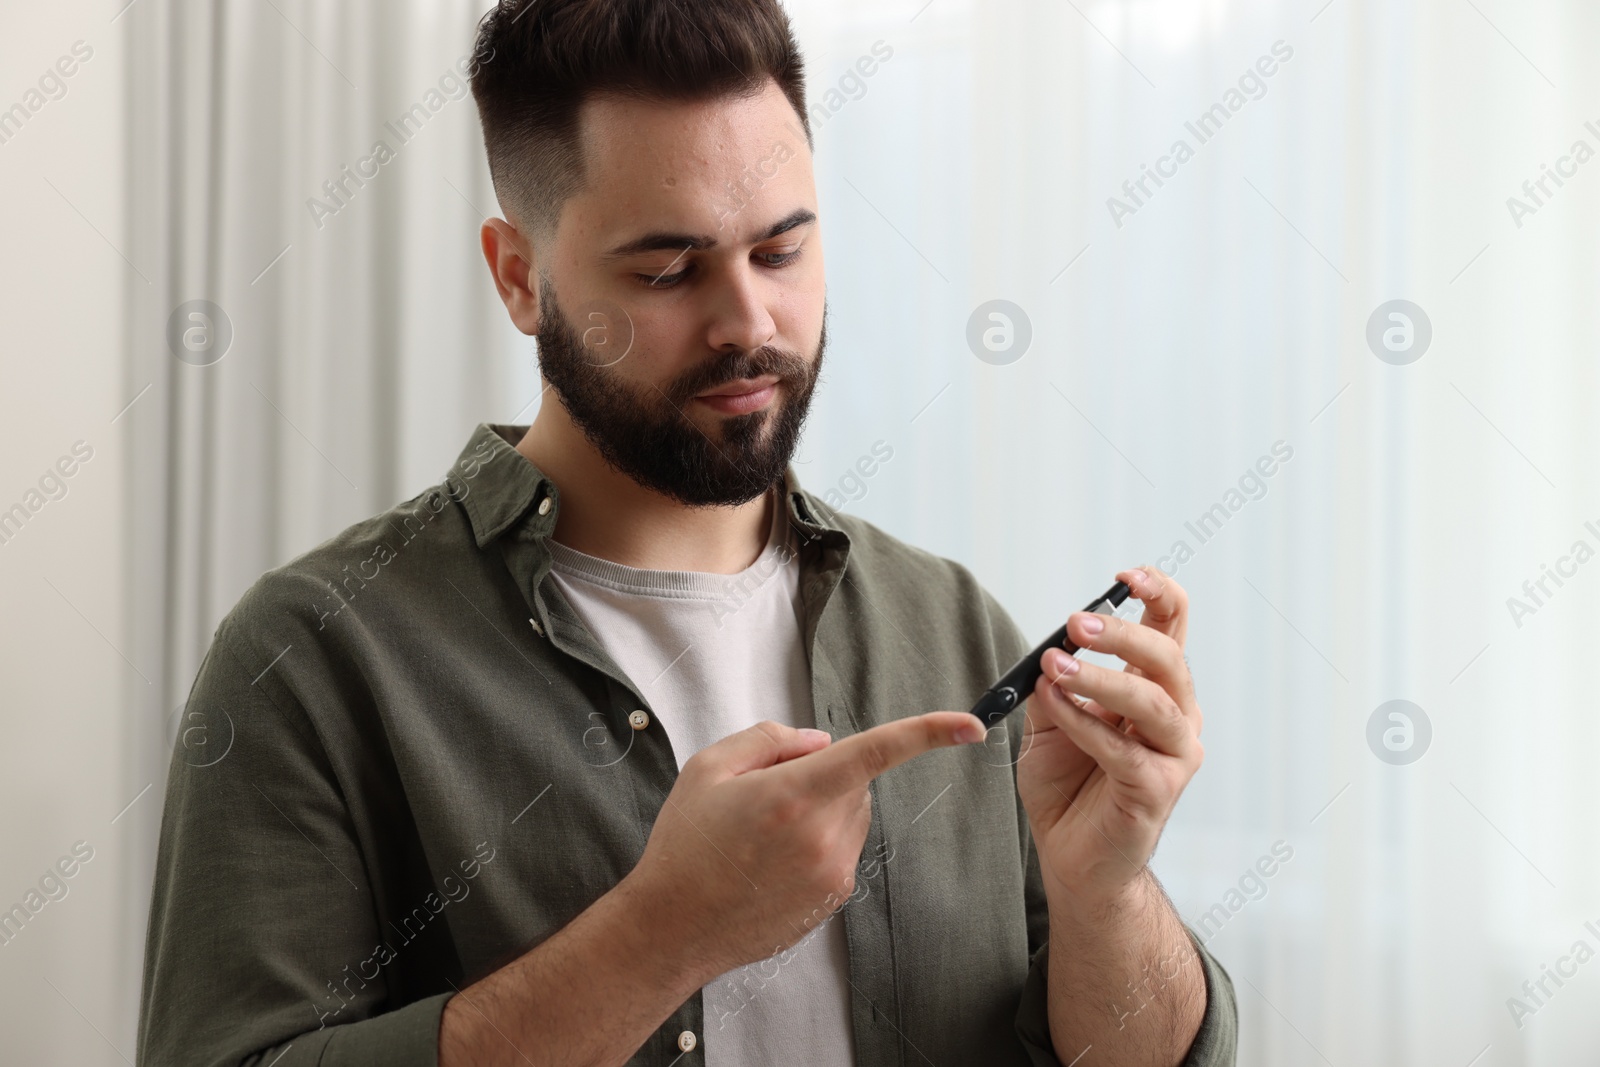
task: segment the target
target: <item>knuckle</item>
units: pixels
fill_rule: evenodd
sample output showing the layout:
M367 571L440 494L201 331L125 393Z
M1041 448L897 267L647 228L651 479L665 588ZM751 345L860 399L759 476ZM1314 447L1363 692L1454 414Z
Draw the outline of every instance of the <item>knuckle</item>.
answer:
M835 877L835 864L831 863L833 849L825 834L818 832L802 835L797 848L797 856L807 871L816 872L821 876L825 884L831 885Z
M1126 743L1125 755L1133 769L1133 773L1141 785L1147 788L1159 788L1162 769L1158 765L1156 754L1152 750L1133 738L1123 735Z
M775 745L780 744L787 738L789 728L770 719L764 719L754 724L750 729L763 735Z
M797 790L785 789L770 797L764 808L760 821L763 830L769 834L787 830L801 821L807 809L805 799Z
M1163 690L1158 690L1158 694L1155 698L1155 707L1158 715L1165 725L1178 724L1183 721L1183 710L1172 697Z
M888 769L889 761L889 755L884 745L875 739L871 742L863 745L859 756L861 765L871 778L875 778L883 773Z
M1173 796L1173 786L1161 768L1148 763L1137 772L1139 787L1143 795L1143 806L1151 815L1160 816L1166 811Z
M772 817L780 827L791 827L801 823L808 811L808 805L803 796L796 792L786 792L779 797L772 809Z
M1147 773L1149 749L1122 731L1113 731L1113 735L1107 738L1114 758L1122 763L1128 773L1137 778Z

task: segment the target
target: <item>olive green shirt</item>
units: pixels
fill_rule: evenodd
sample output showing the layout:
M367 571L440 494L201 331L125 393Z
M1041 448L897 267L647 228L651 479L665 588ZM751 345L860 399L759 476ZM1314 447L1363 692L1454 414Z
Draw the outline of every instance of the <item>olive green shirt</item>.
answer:
M647 703L548 578L561 492L514 447L526 427L481 424L442 483L260 577L218 627L185 707L166 790L148 933L138 1040L140 1065L435 1065L441 1011L453 993L539 944L619 882L635 866L678 769L666 735ZM861 1065L1067 1065L1082 1050L1052 1050L1046 1004L1048 907L1015 778L1023 717L1014 711L985 743L933 751L888 771L870 785L873 813L853 894L837 913L848 934L852 1030ZM788 468L782 495L799 550L802 627L816 726L837 737L929 709L964 709L1030 646L1009 616L965 567L903 543L868 522L828 510ZM1232 981L1196 938L1208 1005L1184 1067L1234 1064L1237 1022ZM647 1038L630 1063L686 1067L703 1062L704 1008L698 991ZM1107 990L1105 1010L1134 1011L1139 994Z

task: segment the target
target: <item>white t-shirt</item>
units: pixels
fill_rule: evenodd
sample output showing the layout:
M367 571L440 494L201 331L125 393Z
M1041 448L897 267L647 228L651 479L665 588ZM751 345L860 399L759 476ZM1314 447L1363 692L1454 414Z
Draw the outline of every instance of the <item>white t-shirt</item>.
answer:
M767 547L751 566L736 574L636 569L582 553L551 540L551 577L600 644L638 687L668 737L679 766L702 748L766 718L797 728L816 726L802 634L798 563L780 496L768 496L773 522ZM799 943L771 957L730 971L703 987L705 1032L699 1035L708 1067L724 1067L783 1062L846 1067L855 1062L845 926L837 911L812 928Z

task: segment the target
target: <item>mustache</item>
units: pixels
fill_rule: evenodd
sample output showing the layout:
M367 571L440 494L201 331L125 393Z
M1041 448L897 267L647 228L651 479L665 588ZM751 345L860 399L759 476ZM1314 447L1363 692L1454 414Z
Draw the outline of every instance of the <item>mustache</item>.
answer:
M737 380L769 375L777 376L787 385L806 382L811 372L811 364L797 353L768 345L754 350L725 352L683 374L675 380L668 393L676 404L684 404L703 391Z

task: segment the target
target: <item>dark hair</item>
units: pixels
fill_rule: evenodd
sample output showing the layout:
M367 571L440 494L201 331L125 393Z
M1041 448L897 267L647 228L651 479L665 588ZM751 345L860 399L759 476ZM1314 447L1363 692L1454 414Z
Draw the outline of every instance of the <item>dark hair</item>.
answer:
M777 0L502 0L480 21L470 85L479 111L492 180L502 207L537 229L553 228L563 202L584 184L578 120L580 106L592 94L612 93L667 100L696 100L725 95L754 95L772 78L791 103L810 145L811 133L805 107L803 62L786 14Z

